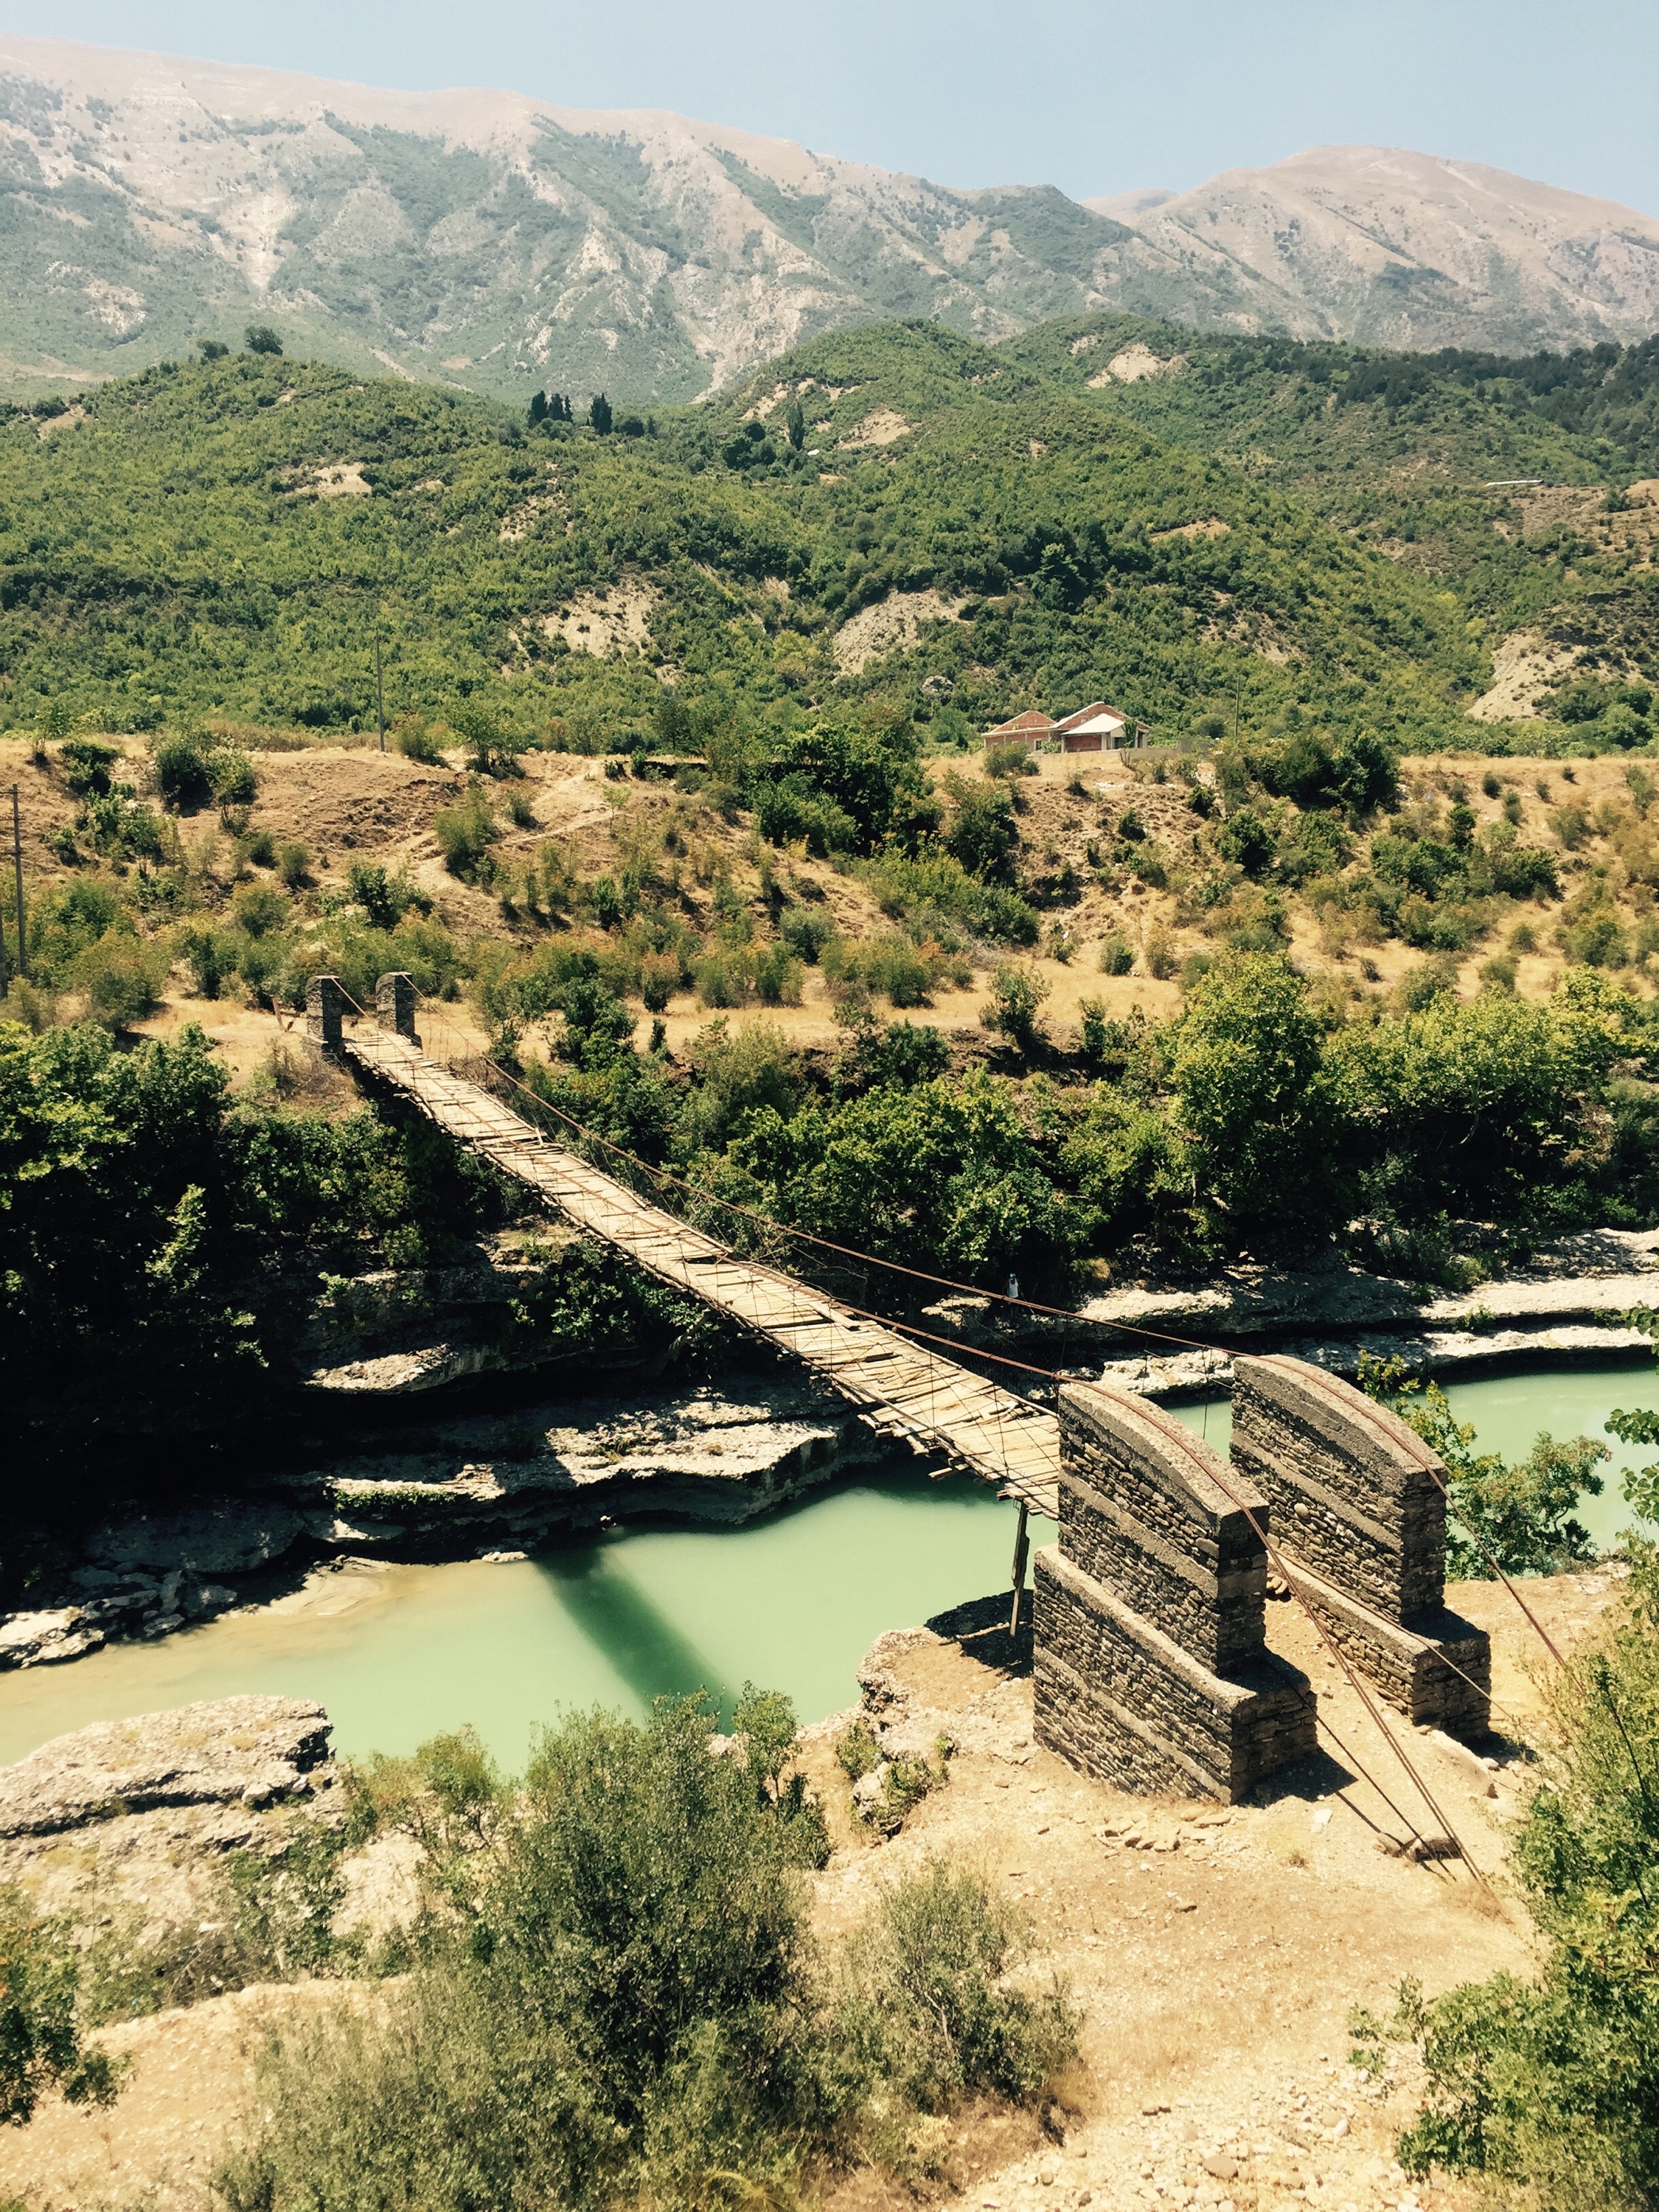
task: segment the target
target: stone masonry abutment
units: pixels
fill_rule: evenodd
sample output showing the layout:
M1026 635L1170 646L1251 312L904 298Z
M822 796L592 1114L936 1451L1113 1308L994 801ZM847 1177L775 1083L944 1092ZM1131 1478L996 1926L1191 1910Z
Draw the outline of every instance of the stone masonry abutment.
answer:
M1425 1443L1393 1413L1348 1383L1305 1362L1276 1355L1235 1359L1231 1463L1270 1503L1273 1544L1297 1590L1356 1668L1414 1723L1435 1723L1463 1735L1483 1735L1490 1728L1490 1647L1486 1633L1448 1610L1444 1603L1445 1468Z
M1315 1749L1315 1698L1305 1676L1265 1649L1267 1500L1231 1474L1193 1433L1156 1405L1103 1385L1072 1383L1060 1392L1059 1544L1037 1554L1035 1573L1035 1723L1038 1741L1081 1770L1125 1790L1238 1801L1266 1776L1306 1756Z

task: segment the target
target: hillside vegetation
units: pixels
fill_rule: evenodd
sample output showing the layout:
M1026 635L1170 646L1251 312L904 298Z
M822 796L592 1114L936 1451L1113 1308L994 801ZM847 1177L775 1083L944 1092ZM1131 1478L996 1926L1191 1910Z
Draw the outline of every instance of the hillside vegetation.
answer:
M611 435L549 416L533 427L483 402L257 353L151 371L56 414L15 414L0 436L0 725L33 728L54 712L131 730L212 716L277 729L362 729L375 714L374 640L382 641L389 710L443 714L469 699L531 740L565 723L580 744L623 750L658 742L665 687L696 726L793 727L829 711L872 708L948 746L1012 708L1114 697L1166 737L1269 730L1288 710L1418 749L1458 742L1516 632L1540 627L1542 702L1581 725L1617 708L1608 734L1626 748L1648 742L1641 690L1652 641L1656 368L1647 354L1575 360L1552 385L1538 365L1366 355L1352 349L1185 338L1166 327L1099 317L988 349L933 327L878 328L817 341L709 406L649 421L618 413ZM1545 477L1545 489L1487 487L1509 477ZM1536 727L1502 741L1547 745Z
M73 1433L67 1403L142 1425L282 1377L288 1277L428 1263L501 1218L499 1193L425 1176L420 1148L314 1093L281 1034L322 971L365 1004L386 969L414 975L435 1043L491 1060L582 1125L714 1194L695 1201L726 1234L749 1234L720 1200L953 1279L1076 1291L1090 1279L1342 1249L1427 1280L1473 1280L1499 1253L1579 1222L1646 1220L1655 1208L1650 975L1659 942L1651 696L1637 667L1568 665L1542 718L1481 721L1464 710L1495 678L1482 592L1604 605L1612 571L1491 528L1492 566L1439 573L1327 507L1363 492L1388 520L1411 497L1393 404L1355 356L1321 393L1312 359L1216 349L1249 370L1233 411L1202 406L1198 362L1127 378L1169 334L1111 322L1054 332L1046 368L927 328L824 339L718 404L607 432L255 352L154 373L0 430L7 746L24 823L30 976L10 984L8 1082L18 1174L58 1126L87 1129L4 1218L17 1292L15 1377L43 1439ZM1491 391L1441 363L1421 392L1423 476L1456 489L1487 434L1591 479L1597 447L1524 384ZM972 744L993 715L1115 696L1183 745L1046 764L1034 777ZM634 1309L577 1269L538 1324L561 1346L610 1342ZM384 653L390 750L375 746L374 641ZM1283 459L1222 447L1277 419ZM1639 605L1650 574L1632 543L1617 589Z

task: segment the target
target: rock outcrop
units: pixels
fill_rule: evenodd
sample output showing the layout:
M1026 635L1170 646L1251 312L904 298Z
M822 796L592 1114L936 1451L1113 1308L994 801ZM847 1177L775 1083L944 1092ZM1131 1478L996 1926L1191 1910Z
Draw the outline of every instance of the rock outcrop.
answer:
M82 1557L31 1610L0 1618L0 1669L70 1661L119 1638L161 1636L248 1600L267 1600L311 1563L345 1556L441 1560L526 1550L571 1532L651 1516L740 1523L855 1468L890 1457L891 1450L842 1401L795 1376L733 1376L726 1386L536 1402L504 1414L469 1412L425 1401L380 1425L379 1449L340 1456L295 1475L277 1495L195 1498L165 1511L114 1516L85 1539Z
M257 1810L286 1799L303 1799L332 1778L328 1753L331 1723L321 1705L281 1697L240 1696L92 1726L47 1742L21 1761L0 1770L0 1839L48 1836L153 1809L234 1805Z

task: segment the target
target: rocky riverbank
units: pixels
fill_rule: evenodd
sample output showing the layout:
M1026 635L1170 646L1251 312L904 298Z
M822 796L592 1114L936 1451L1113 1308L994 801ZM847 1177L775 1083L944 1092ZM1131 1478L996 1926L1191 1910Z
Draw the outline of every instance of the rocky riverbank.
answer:
M892 1454L845 1402L796 1377L735 1376L724 1387L538 1401L501 1413L472 1412L428 1399L389 1407L368 1448L345 1451L252 1494L198 1496L161 1510L113 1513L43 1578L39 1603L0 1619L0 1668L74 1660L115 1639L159 1637L240 1604L270 1601L318 1563L352 1556L404 1561L473 1558L526 1550L571 1534L644 1517L738 1524Z
M604 1396L542 1396L492 1412L438 1386L531 1361L531 1347L491 1348L476 1313L520 1289L524 1258L505 1246L413 1302L405 1278L364 1279L344 1301L365 1357L311 1370L307 1388L350 1418L302 1468L234 1494L199 1495L165 1510L115 1512L39 1578L31 1607L0 1617L0 1668L67 1662L125 1637L159 1637L235 1606L278 1596L312 1565L345 1556L436 1561L527 1550L574 1532L649 1516L737 1524L891 1455L845 1402L808 1381L774 1372L685 1390L624 1387ZM1351 1378L1364 1355L1398 1361L1410 1372L1450 1376L1642 1356L1651 1340L1621 1316L1659 1304L1659 1231L1596 1231L1565 1239L1462 1294L1440 1293L1340 1263L1302 1273L1237 1267L1203 1285L1116 1288L1063 1315L1018 1314L983 1298L954 1296L929 1309L932 1322L966 1352L1017 1350L1035 1364L1102 1378L1165 1402L1226 1392L1233 1346L1280 1350ZM430 1341L416 1324L471 1312L470 1329Z
M1652 1340L1622 1317L1632 1310L1659 1307L1659 1232L1602 1230L1565 1237L1464 1292L1438 1292L1338 1261L1303 1272L1237 1267L1200 1285L1126 1285L1083 1302L1073 1314L1006 1319L1007 1311L982 1298L952 1297L930 1309L933 1321L969 1350L1018 1344L1039 1363L1091 1376L1168 1403L1224 1392L1231 1386L1232 1348L1281 1351L1352 1379L1363 1356L1399 1361L1408 1373L1446 1376L1578 1364L1648 1352Z

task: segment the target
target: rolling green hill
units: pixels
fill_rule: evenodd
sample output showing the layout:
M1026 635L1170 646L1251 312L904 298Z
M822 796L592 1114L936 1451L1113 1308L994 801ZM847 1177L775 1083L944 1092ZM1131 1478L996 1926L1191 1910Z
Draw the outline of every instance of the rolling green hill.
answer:
M1167 326L1094 317L988 348L932 325L878 326L821 337L708 406L618 422L609 436L464 396L258 354L149 369L55 415L17 411L0 431L0 726L33 727L50 714L139 729L191 717L331 730L372 720L374 638L384 641L389 711L446 714L465 698L529 737L560 719L593 744L641 742L668 686L711 714L789 726L872 701L951 743L1012 708L1114 697L1170 738L1303 714L1422 749L1456 741L1492 672L1492 643L1515 623L1565 610L1639 632L1652 607L1651 552L1639 530L1601 550L1571 531L1528 529L1523 493L1487 489L1490 476L1544 477L1601 512L1599 483L1633 475L1653 435L1638 362L1620 426L1578 392L1577 413L1516 377L1478 377L1468 361L1183 337Z

